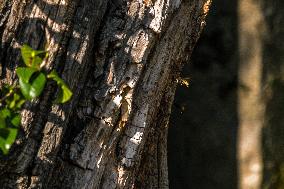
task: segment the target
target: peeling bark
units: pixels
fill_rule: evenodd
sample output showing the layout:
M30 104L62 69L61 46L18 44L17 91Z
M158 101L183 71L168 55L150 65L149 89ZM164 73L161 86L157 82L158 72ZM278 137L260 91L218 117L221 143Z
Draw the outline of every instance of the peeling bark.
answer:
M72 89L74 96L71 103L64 105L55 105L51 103L57 91L53 84L48 84L43 96L38 100L25 105L25 109L22 113L22 130L8 157L3 157L0 163L0 184L1 188L117 188L168 188L167 173L166 145L168 121L177 78L183 65L187 60L205 23L205 18L211 1L201 0L182 1L156 0L145 1L109 0L37 0L14 0L8 1L0 0L1 67L0 84L16 82L15 69L20 63L19 47L26 43L37 49L48 49L49 55L46 66L47 70L55 68Z

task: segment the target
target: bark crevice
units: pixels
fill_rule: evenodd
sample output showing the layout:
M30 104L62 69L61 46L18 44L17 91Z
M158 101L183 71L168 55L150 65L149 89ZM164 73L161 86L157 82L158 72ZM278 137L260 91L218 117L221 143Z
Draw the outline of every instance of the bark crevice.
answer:
M1 59L1 65L5 61L5 71L1 70L1 84L7 82L14 82L15 76L14 70L20 59L18 47L25 42L35 47L42 48L46 45L50 55L47 61L47 70L55 68L72 89L74 96L71 103L64 105L51 105L52 98L56 92L54 86L49 85L44 96L39 100L27 105L27 109L23 113L23 135L19 137L18 144L14 146L16 156L10 155L10 161L3 162L0 184L6 188L128 188L139 187L135 175L139 175L140 180L151 178L141 173L151 173L149 167L144 167L147 160L153 163L154 176L146 183L149 188L167 188L166 143L167 124L175 89L175 79L182 66L186 51L191 51L203 26L204 17L195 16L204 14L203 6L206 0L192 1L192 4L182 1L157 0L148 2L122 0L118 1L90 0L74 1L58 1L40 0L36 2L30 1L26 4L13 0L13 8L18 7L19 11L16 15L10 14L2 36L2 46L4 50ZM12 22L21 15L26 15L17 21L15 27L9 28ZM145 154L150 154L154 161L147 159ZM12 177L4 177L7 172ZM19 174L12 174L16 169Z

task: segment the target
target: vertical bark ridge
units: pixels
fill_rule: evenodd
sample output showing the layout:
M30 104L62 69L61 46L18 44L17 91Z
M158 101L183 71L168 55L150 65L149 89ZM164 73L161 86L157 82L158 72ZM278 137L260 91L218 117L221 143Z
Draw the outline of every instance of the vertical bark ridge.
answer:
M56 68L72 89L74 97L71 103L66 105L50 105L56 88L49 84L46 93L40 100L27 105L25 110L22 114L24 118L23 123L24 136L20 137L9 160L0 166L2 173L8 175L0 179L0 184L6 188L135 188L135 175L146 179L138 171L145 169L141 163L143 152L148 152L147 140L153 140L156 144L156 177L146 186L167 188L166 175L166 145L166 128L175 85L169 86L173 82L172 73L179 72L187 56L192 50L202 28L210 1L201 0L185 1L154 0L149 2L136 0L132 1L124 0L116 1L92 0L72 1L59 0L55 2L50 0L28 1L24 5L14 0L13 7L23 7L17 16L10 15L7 23L25 12L25 16L13 30L5 30L2 36L2 46L7 43L9 47L4 57L6 68L10 67L3 76L6 82L11 82L15 78L14 69L19 59L18 46L23 43L29 43L34 47L43 47L45 43L50 54L47 64L47 69ZM159 136L153 134L151 129L157 129ZM9 58L13 54L17 60ZM168 103L163 111L163 103ZM159 119L162 115L167 117Z
M136 166L140 164L139 162L145 141L151 128L151 124L153 123L153 119L157 113L155 107L158 106L162 96L162 92L165 88L166 81L168 80L168 76L171 72L171 68L176 62L181 63L184 57L184 52L188 50L188 45L194 43L192 36L196 35L197 37L199 32L195 33L191 24L201 25L198 18L201 12L197 11L192 11L193 8L199 10L203 7L192 7L186 3L182 3L179 11L172 20L172 24L167 28L167 32L160 41L157 47L157 51L149 62L148 68L141 77L141 85L132 106L141 108L132 113L132 117L128 126L125 131L126 135L122 140L127 142L121 142L122 149L121 162L120 166L125 168L119 171L123 172L122 181L124 188L132 187L133 181L131 179L137 170ZM139 141L138 145L131 144L138 134L142 135ZM182 17L192 18L196 18L196 23L193 21L187 23L188 20L181 20ZM176 38L171 37L171 33L175 33ZM185 37L184 41L178 40ZM143 125L143 121L145 121L145 125ZM163 64L163 67L158 66ZM193 14L197 12L197 15Z
M51 32L55 32L51 35L56 35L48 39L48 35L46 40L50 40L48 44L50 44L48 48L50 52L49 63L51 66L51 62L56 62L56 59L61 57L56 56L58 48L67 48L69 53L71 53L75 50L76 51L77 49L73 49L73 51L67 47L71 45L61 40L66 39L65 35L68 35L68 32L64 32L69 29L70 32L74 31L73 28L68 28L65 26L70 26L71 19L73 19L73 15L75 8L75 2L70 2L65 6L61 5L59 10L57 7L46 3L48 2L41 1L36 5L32 7L34 7L41 3L45 3L46 5L41 7L40 8L44 9L42 10L51 9L50 12L55 12L59 15L53 17L57 21L52 21L45 23L47 24L46 28L48 29L52 28ZM40 141L36 141L29 137L28 141L24 141L22 152L10 160L17 162L11 169L16 170L20 173L25 171L32 161L34 152L36 152L37 147L40 143ZM33 24L36 25L37 23L36 17L41 17L41 15L46 16L41 10L37 11L35 10L34 13L30 17L28 21L29 25L22 26L23 28L26 27L26 29L21 29L25 34L25 38L23 40L19 35L17 42L22 40L23 41L29 39L33 39L33 37L28 37L33 35L33 31L29 28L33 28ZM43 127L45 123L38 123L40 124L35 123L34 118L37 115L29 111L25 111L23 114L26 120L23 120L23 124L28 136L30 132L34 132L34 129L29 126L32 122L33 127L40 127L36 129L39 133ZM93 29L99 27L98 24L99 23L92 25L93 23L99 21L104 14L99 11L96 16L98 17L92 17L92 19L89 23L86 28L79 28L81 29L78 31L80 36L82 32L81 30L86 30L93 35L97 29ZM57 125L61 124L64 120L64 116L62 110L57 111L58 107L53 107L53 112L46 118L49 122L51 120L55 122L57 121ZM83 63L87 61L87 56L79 54L78 58L78 62L81 62L86 70L86 64L88 63L83 64ZM42 37L38 36L38 38L34 37L35 41L31 41L35 47L41 42ZM73 71L79 75L84 75L84 70L80 70L80 67L75 68L75 70L73 66ZM83 16L89 17L94 16L93 12L89 8L89 13ZM45 104L50 104L50 100L49 103L42 102L38 107L44 107ZM86 10L82 9L81 8L81 12L77 11L78 16L79 15ZM10 65L14 64L6 60L5 65L12 64ZM60 117L55 119L54 114L56 115L57 112ZM80 38L79 41L86 41L85 38ZM73 110L72 109L72 105L69 105L69 111ZM60 42L68 46L60 46ZM80 47L85 51L86 51L86 47ZM85 57L85 59L83 62L80 58ZM50 125L47 124L46 128L48 130ZM67 36L69 43L74 41L70 40ZM43 143L41 144L43 147L45 142L43 138ZM47 93L51 96L54 92ZM87 1L83 1L80 3L88 3ZM66 1L61 1L61 3L66 3ZM103 4L99 2L95 5ZM73 65L78 63L73 61ZM5 172L10 170L5 168ZM64 60L70 65L69 61ZM91 48L92 44L87 46ZM70 84L71 88L75 87ZM102 12L106 9L102 8ZM24 12L32 12L27 10ZM75 24L83 24L78 22ZM14 51L18 53L16 48ZM35 9L40 9L37 6ZM34 109L30 108L35 113ZM17 180L13 178L14 182ZM75 90L72 91L76 94ZM75 35L73 38L77 38ZM38 133L34 133L35 136ZM74 22L78 20L73 20ZM69 38L73 37L71 35ZM80 81L80 79L77 80Z
M160 104L159 111L153 123L152 129L150 131L147 138L147 141L143 150L143 154L141 159L140 166L137 172L135 183L135 188L168 188L169 186L168 182L167 165L167 135L169 123L169 119L174 95L177 83L176 82L177 75L174 75L169 81L163 97Z
M89 68L89 59L91 52L87 49L92 49L94 41L92 40L100 26L100 23L106 9L107 1L98 1L94 2L86 1L81 1L77 7L73 22L74 23L72 35L67 48L67 54L70 53L65 60L69 63L65 65L62 75L65 80L69 82L70 87L73 88L74 96L80 96L81 91L85 82L87 72ZM44 130L45 135L37 156L38 162L34 169L33 173L34 183L31 184L36 188L38 187L38 183L42 183L42 179L48 181L52 172L52 166L55 162L57 153L66 128L67 128L68 118L74 107L76 106L75 103L78 99L74 99L74 102L69 107L57 108L52 109L52 113L58 116L56 120L52 114L51 114ZM41 162L43 161L48 161L47 165ZM88 2L88 7L84 6ZM74 76L74 70L76 74Z

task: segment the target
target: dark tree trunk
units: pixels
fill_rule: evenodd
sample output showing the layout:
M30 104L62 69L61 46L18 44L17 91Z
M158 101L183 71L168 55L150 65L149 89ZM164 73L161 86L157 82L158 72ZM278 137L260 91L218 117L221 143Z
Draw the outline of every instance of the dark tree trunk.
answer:
M284 109L283 102L284 104L284 81L283 77L284 55L284 15L283 10L284 6L284 2L280 0L276 0L271 2L263 0L262 3L262 10L264 14L265 22L267 29L263 44L263 87L264 97L266 105L265 108L265 118L262 143L263 147L264 172L262 186L265 189L280 189L284 188L284 121L283 117Z
M25 109L22 113L22 130L8 157L3 157L0 163L0 188L106 188L168 188L167 171L167 150L166 146L168 121L176 85L176 81L183 65L187 60L202 29L205 24L204 20L209 8L210 0L131 0L74 0L0 0L0 33L1 39L0 66L0 85L16 82L15 69L20 63L19 47L26 43L37 49L45 49L50 52L46 65L47 70L55 68L68 83L74 94L72 101L64 106L52 104L57 89L49 83L41 99L25 105Z

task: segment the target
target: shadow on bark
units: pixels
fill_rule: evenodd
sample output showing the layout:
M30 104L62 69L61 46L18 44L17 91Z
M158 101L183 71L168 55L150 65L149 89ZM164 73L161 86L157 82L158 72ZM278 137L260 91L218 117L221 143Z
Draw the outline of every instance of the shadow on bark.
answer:
M70 9L67 7L49 4L44 1L35 1L36 6L47 16L48 20L38 18L30 19L25 18L16 26L17 30L1 46L0 60L1 64L1 73L0 78L7 82L15 81L14 69L19 65L20 53L19 46L26 43L36 49L45 49L45 45L51 43L60 45L59 51L52 54L54 59L49 62L48 69L55 68L70 85L75 97L70 104L57 106L50 106L57 89L52 85L48 84L45 94L39 100L32 103L28 103L25 107L28 112L33 112L32 121L24 125L18 141L11 150L11 156L5 157L0 163L1 176L0 185L9 188L14 188L19 185L33 188L53 186L51 187L79 188L91 185L105 174L113 174L103 172L97 175L97 171L101 168L96 165L87 165L93 159L86 159L81 165L81 152L88 151L87 158L95 158L105 152L98 147L100 142L106 142L107 148L118 150L121 141L115 141L111 144L107 141L98 141L91 133L102 133L99 139L104 136L108 137L116 133L118 123L112 128L106 125L102 132L97 130L102 121L102 117L96 117L95 110L102 108L100 102L106 98L113 98L107 93L114 87L128 80L128 70L134 69L131 62L136 62L130 53L131 47L128 52L123 51L128 45L128 38L123 39L124 43L121 44L117 36L126 24L121 22L132 19L131 32L139 32L135 30L145 24L146 29L151 20L142 20L138 18L128 18L126 12L126 5L124 1L109 1L101 23L92 17L91 21L85 19L90 17L95 1L88 6L84 5L90 1L74 1L73 6L78 8L69 14L72 19L68 23L55 16L59 9ZM86 50L86 54L81 57L82 62L78 62L78 47L88 39L91 41ZM52 26L68 24L68 28L63 33L47 26L49 22L53 22ZM48 149L40 149L45 142L55 142L62 139L62 143ZM4 16L0 15L0 29L2 38L4 27L7 23ZM151 161L144 157L141 167L145 174L150 173L151 169L143 167L143 163ZM109 27L108 17L117 19L115 24ZM142 64L152 57L146 53L142 58ZM32 2L27 9L26 15L32 15ZM150 10L146 10L145 19L152 18ZM72 78L78 70L79 81L71 82L76 79ZM90 179L90 183L83 183L80 179L85 177ZM119 64L112 65L112 57L116 57ZM164 129L157 126L151 131L155 132ZM115 157L105 157L102 163L105 164L108 160ZM111 27L110 33L102 33L105 29ZM67 113L66 116L55 114L59 112ZM94 22L94 27L85 22ZM153 47L149 53L153 53L156 49ZM125 138L126 133L118 133ZM118 153L116 159L123 156ZM98 123L91 125L91 120ZM85 148L95 148L89 151ZM110 165L102 165L112 167L111 161ZM145 157L148 149L145 149ZM156 138L152 141L158 142ZM148 137L157 137L152 135Z

